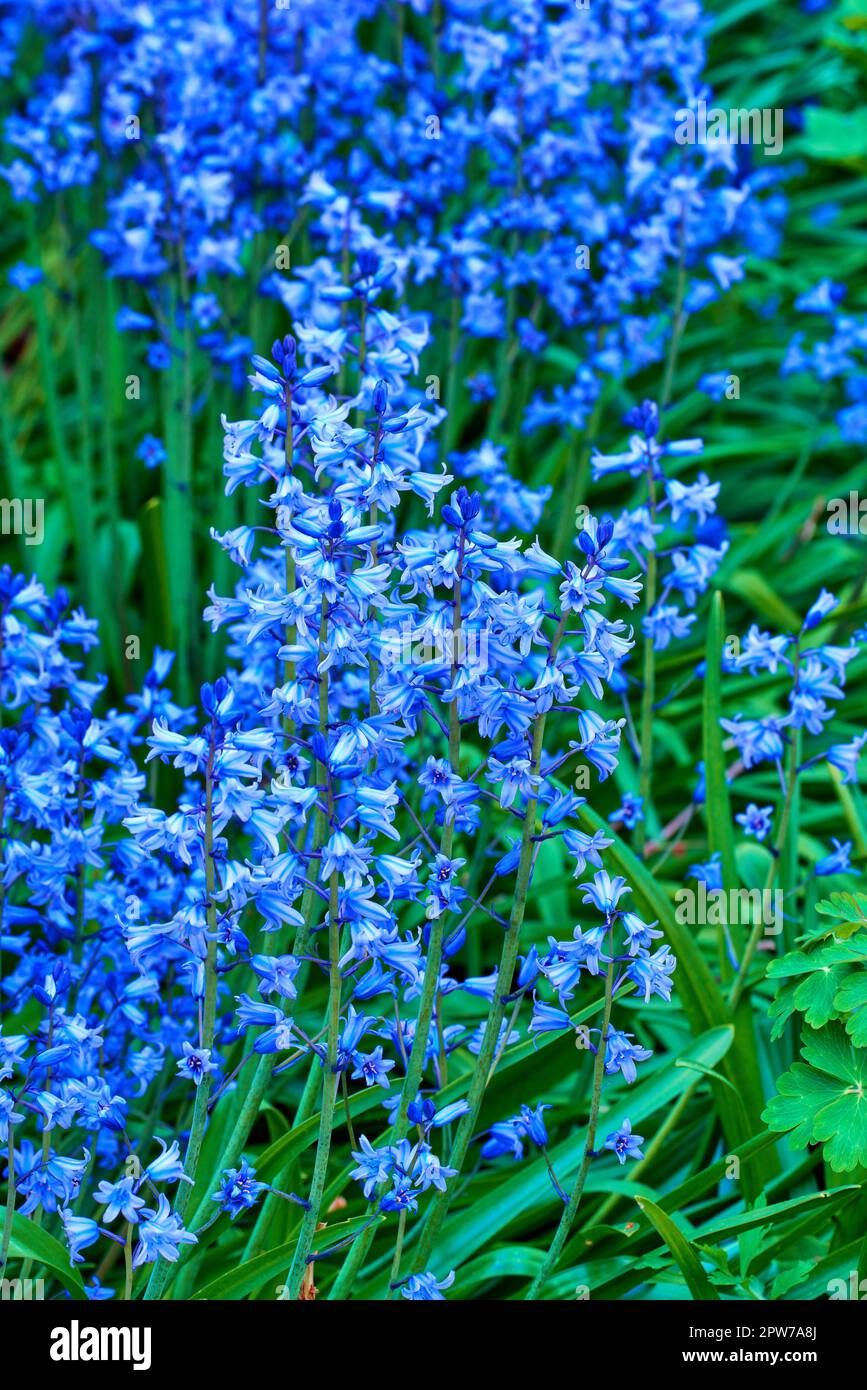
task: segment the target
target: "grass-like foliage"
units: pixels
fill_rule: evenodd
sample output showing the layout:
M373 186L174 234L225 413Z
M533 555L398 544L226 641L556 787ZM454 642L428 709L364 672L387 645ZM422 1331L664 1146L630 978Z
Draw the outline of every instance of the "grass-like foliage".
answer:
M30 0L0 14L0 425L3 565L0 569L0 1280L42 1280L51 1297L130 1300L833 1299L867 1275L867 893L867 818L858 765L867 737L867 500L861 497L867 406L864 204L867 189L866 24L857 0L558 0L314 0L82 5Z

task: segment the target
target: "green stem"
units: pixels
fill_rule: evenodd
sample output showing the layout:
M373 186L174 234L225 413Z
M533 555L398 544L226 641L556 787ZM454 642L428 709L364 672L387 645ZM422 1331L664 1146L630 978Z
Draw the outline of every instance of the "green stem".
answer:
M132 1223L127 1223L126 1235L124 1245L125 1274L124 1289L124 1301L130 1301L132 1294L133 1271L132 1256L132 1236L133 1228Z
M7 1191L5 1222L0 1250L0 1279L4 1278L12 1232L16 1193L14 1130L14 1124L10 1120L8 1128L8 1159L9 1173Z
M213 1049L216 1018L217 977L216 965L217 957L216 883L213 856L213 775L215 751L215 733L212 729L205 778L205 828L204 851L207 906L208 940L205 968L205 988L202 1031L202 1049ZM184 1172L193 1182L180 1184L174 1207L174 1214L183 1220L197 1172L208 1114L208 1104L213 1072L206 1072L197 1087L190 1132L184 1162ZM147 1301L159 1299L167 1286L174 1266L161 1258L155 1264L144 1296Z
M536 1300L559 1259L581 1202L594 1150L603 1083L607 1035L611 1012L615 966L612 960L607 971L603 1019L599 1044L594 1062L591 1104L583 1158L575 1186L563 1211L557 1230L541 1267L530 1287L525 1299Z
M262 1206L255 1226L244 1251L243 1262L249 1261L265 1249L265 1242L268 1237L273 1216L281 1201L273 1192L269 1192ZM292 1130L298 1129L314 1112L315 1101L319 1088L319 1070L318 1059L314 1057L313 1062L309 1069L307 1080L292 1123ZM292 1187L291 1174L294 1164L294 1159L282 1169L273 1181L273 1186L285 1190Z
M525 991L522 990L515 1004L512 1014L504 1031L502 1039L497 1049L492 1062L488 1078L488 1084L497 1068L514 1030L524 999Z
M330 1153L338 1084L337 1068L341 1002L339 895L338 871L334 870L330 876L328 925L329 983L327 1019L328 1027L326 1058L324 1062L319 1134L308 1201L309 1205L303 1217L294 1256L285 1283L283 1299L296 1300L300 1292L321 1210ZM326 669L320 671L319 700L319 723L322 737L327 739L328 721L329 676ZM327 600L322 596L319 638L320 659L324 659L326 646L328 613ZM327 767L323 767L327 788L328 823L333 821L333 791Z
M687 282L685 257L686 245L686 214L685 207L680 219L678 257L678 272L676 285L672 333L664 374L661 397L659 404L659 430L658 439L662 437L664 430L664 413L670 401L674 375L681 341L687 318L683 311Z
M645 636L643 656L643 685L641 710L639 794L643 800L644 818L635 828L634 845L639 855L643 852L649 813L653 770L653 728L655 693L655 649L652 637ZM659 410L658 440L662 438L665 430L664 415L670 399L681 339L686 320L683 309L686 288L685 239L685 210L680 222L678 270L672 331L664 374ZM657 559L655 549L649 552L645 591L645 611L650 617L656 601L657 581ZM651 525L655 518L655 484L652 462L648 467L648 501Z
M340 995L341 981L339 966L340 956L338 878L336 870L331 876L329 915L329 983L328 1038L326 1061L323 1067L323 1079L319 1134L308 1200L309 1206L304 1215L292 1263L287 1277L283 1299L297 1301L306 1269L321 1210L330 1151L338 1084L336 1071L339 1030Z
M645 818L636 825L634 843L636 851L641 854L644 847L653 769L653 730L655 691L655 648L652 636L645 635L643 657L643 682L640 723L640 753L639 794L642 799ZM651 615L656 599L657 575L657 562L655 552L649 551L645 590L647 615ZM651 477L649 484L649 504L652 523L655 512L655 488Z
M537 798L532 794L528 800L523 823L521 845L512 909L505 937L492 1001L482 1042L470 1082L467 1098L468 1111L460 1120L447 1165L461 1171L476 1126L505 1014L505 1001L510 993L519 947L534 854L533 834L536 816ZM436 1237L448 1211L455 1188L451 1182L446 1191L436 1193L431 1203L414 1263L415 1271L425 1270ZM532 758L532 774L537 777L540 768L546 718L544 713L537 716L533 735ZM549 650L548 665L553 664L565 630L566 614L560 620Z
M387 1300L391 1298L399 1276L406 1224L406 1209L400 1212L396 1242L389 1280L389 1286L386 1296Z
M214 1172L220 1172L238 1165L259 1112L277 1060L277 1054L267 1054L260 1057L229 1136L220 1155ZM312 886L307 886L301 900L300 912L303 920L297 931L293 945L293 954L303 957L307 951L315 920L319 899ZM194 1230L206 1219L210 1210L210 1194L206 1193L195 1209L189 1226ZM311 848L315 854L324 841L325 817L321 812L317 812ZM194 1246L185 1246L180 1249L178 1261L171 1267L168 1277L169 1282L193 1252ZM287 1021L293 1017L296 1001L287 1001L284 1010ZM303 1117L300 1108L295 1120L296 1126Z
M570 448L567 464L567 500L559 518L553 553L559 557L571 553L576 527L576 509L586 492L591 452L598 432L603 406L603 392L600 388L576 461L573 467L573 449ZM604 340L604 334L600 334L599 347Z
M798 740L794 735L790 741L786 792L782 815L763 892L765 897L772 889L778 872L781 854L787 837L797 777L798 753ZM754 924L728 998L729 1010L734 1012L746 987L748 972L765 927L763 919L764 913L760 912L758 921Z
M340 1077L343 1102L348 1134L351 1148L356 1150L357 1146L357 1141L353 1125L350 1106L350 1099L346 1073L342 1072Z
M26 491L24 468L17 448L5 371L0 349L0 431L2 431L3 461L8 482L7 497L24 498ZM19 562L25 571L29 561L28 553L30 549L23 534L16 537L19 554Z
M439 984L443 946L444 919L442 915L431 922L423 985L420 998L413 1041L398 1108L392 1128L391 1142L395 1143L404 1138L409 1128L407 1116L408 1108L417 1095L423 1074L430 1030ZM330 1296L337 1299L345 1297L363 1264L375 1234L372 1225L354 1241ZM452 625L452 683L456 679L461 648L463 536L460 543L455 589ZM449 709L449 761L452 772L460 772L461 731L457 700L452 700ZM450 859L453 845L454 821L448 817L444 824L440 844L440 853ZM368 1208L368 1215L372 1215L376 1207L374 1202Z

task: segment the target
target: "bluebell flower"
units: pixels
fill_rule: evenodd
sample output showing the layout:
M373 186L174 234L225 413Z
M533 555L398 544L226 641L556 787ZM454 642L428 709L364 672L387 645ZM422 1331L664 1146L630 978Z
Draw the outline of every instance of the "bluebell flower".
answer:
M83 1262L84 1257L81 1252L94 1243L99 1238L100 1230L97 1222L91 1218L76 1215L68 1208L64 1207L60 1211L60 1217L63 1224L65 1236L70 1253L70 1266Z
M755 836L760 842L764 840L770 832L772 825L773 805L760 808L754 803L749 803L745 811L736 815L735 820L743 826L745 834L749 836Z
M168 456L162 441L153 435L146 434L142 439L136 450L136 456L144 463L146 468L153 469L165 462Z
M806 614L802 627L802 632L807 632L818 626L839 604L839 600L832 594L823 588L815 601Z
M238 1215L254 1206L263 1192L268 1190L267 1185L256 1180L255 1169L250 1166L247 1159L243 1157L239 1168L224 1170L220 1177L219 1190L212 1195L212 1200L220 1204L220 1209L230 1215L230 1219L234 1221Z
M161 1147L161 1152L158 1157L150 1161L144 1170L144 1175L148 1176L154 1183L162 1183L184 1181L191 1183L192 1179L185 1174L181 1159L178 1141L174 1140L167 1146L160 1136L154 1136Z
M186 1041L183 1044L183 1057L175 1063L180 1074L190 1076L198 1088L205 1076L214 1071L214 1064L210 1061L211 1055L210 1049L195 1048Z
M628 829L633 829L638 823L644 819L643 804L643 798L627 791L622 798L620 807L609 815L608 820L614 823L620 822Z
M860 870L855 869L852 865L850 859L852 847L852 841L842 842L832 836L831 844L835 847L832 851L818 860L814 867L815 876L826 876L838 873L860 874Z
M616 1154L618 1161L622 1166L628 1158L639 1160L644 1157L640 1147L644 1140L642 1136L633 1134L630 1121L625 1119L618 1130L607 1136L604 1147Z
M356 1052L353 1057L355 1069L351 1074L353 1080L364 1080L366 1088L377 1084L387 1088L390 1083L388 1074L396 1065L394 1060L384 1058L382 1046L378 1046L370 1053L365 1054Z
M171 1262L178 1261L180 1245L197 1243L197 1236L184 1229L180 1218L172 1212L168 1201L164 1194L160 1194L156 1209L143 1209L139 1214L139 1224L137 1228L138 1241L133 1252L132 1264L134 1268L161 1258Z
M427 1272L411 1275L401 1287L401 1296L411 1301L444 1301L442 1290L451 1287L455 1279L455 1274L452 1270L443 1280L438 1281L433 1273Z
M829 764L837 769L843 774L842 779L844 783L857 782L858 778L858 762L861 751L867 741L867 734L856 736L847 743L832 745L827 751L825 756Z
M30 266L23 262L19 262L10 268L7 278L10 284L25 293L44 280L44 272L38 267Z
M135 1180L129 1176L112 1183L102 1181L94 1194L97 1203L106 1207L102 1218L110 1224L120 1213L126 1221L136 1223L138 1219L138 1212L144 1205L144 1201L136 1195L134 1190Z
M631 1035L612 1028L606 1033L605 1046L605 1073L614 1074L620 1071L625 1081L630 1084L634 1082L637 1074L636 1064L652 1057L652 1051L634 1043Z

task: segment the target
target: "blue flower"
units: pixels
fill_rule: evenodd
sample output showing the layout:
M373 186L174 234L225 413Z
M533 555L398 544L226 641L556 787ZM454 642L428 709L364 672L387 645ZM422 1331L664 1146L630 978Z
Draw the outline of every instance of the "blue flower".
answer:
M44 280L44 274L40 267L30 266L23 262L17 262L8 272L8 281L16 288L25 293Z
M451 1287L455 1280L455 1274L453 1270L443 1280L437 1281L436 1276L430 1272L411 1275L401 1287L401 1293L403 1297L411 1301L444 1301L441 1290Z
M847 743L832 745L827 751L825 756L830 765L836 768L843 774L842 779L844 783L857 782L858 778L858 762L861 751L867 741L867 733L855 737Z
M144 1206L144 1201L135 1195L133 1178L125 1177L113 1183L102 1181L95 1192L95 1200L106 1208L102 1219L110 1223L121 1213L126 1221L136 1223L138 1219L138 1210Z
M218 1191L212 1195L212 1200L219 1203L221 1210L228 1213L233 1221L244 1211L253 1207L263 1192L268 1190L267 1185L256 1180L255 1171L249 1164L246 1158L242 1158L240 1168L223 1170L220 1179Z
M645 1141L642 1136L633 1134L630 1121L625 1119L618 1130L607 1136L604 1147L615 1153L621 1166L626 1162L627 1158L639 1160L644 1158L640 1145Z
M755 837L761 842L767 837L772 827L773 805L760 808L754 803L749 803L745 812L737 814L735 818L737 822L743 826L746 835Z
M850 861L852 846L852 841L842 842L832 836L831 842L835 849L817 861L814 867L815 876L826 876L838 873L848 873L857 875L861 872L854 868Z
M608 820L613 823L622 822L627 829L634 829L637 824L644 819L643 806L643 799L639 796L629 792L624 792L620 807L609 815Z
M210 1049L194 1048L186 1040L183 1044L183 1056L176 1064L179 1073L192 1077L194 1084L198 1087L206 1075L214 1071L214 1066L210 1059L211 1055Z
M197 1243L197 1236L184 1229L180 1218L173 1213L164 1194L159 1194L157 1209L143 1209L139 1214L138 1241L133 1252L132 1264L134 1268L161 1258L173 1263L178 1259L180 1245Z
M84 1258L81 1251L94 1243L99 1238L100 1230L97 1222L91 1218L76 1215L68 1208L64 1207L59 1212L70 1253L70 1266L82 1263Z
M146 434L142 439L136 450L136 455L145 465L149 469L153 469L165 462L168 456L165 448L161 440L150 434Z

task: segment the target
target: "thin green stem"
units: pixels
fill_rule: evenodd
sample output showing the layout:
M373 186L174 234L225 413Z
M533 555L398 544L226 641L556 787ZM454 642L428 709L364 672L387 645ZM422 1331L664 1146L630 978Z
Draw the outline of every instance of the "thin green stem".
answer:
M566 501L559 516L553 551L553 555L564 556L571 553L576 531L576 509L581 504L587 485L591 453L598 433L606 394L600 387L587 427L579 444L577 434L568 449L566 468ZM597 337L597 348L601 350L606 333L601 329Z
M357 1148L357 1142L353 1125L350 1107L350 1099L347 1079L345 1071L341 1075L341 1089L348 1134L352 1150Z
M769 867L763 892L764 898L772 890L780 864L780 857L787 837L797 777L798 757L798 740L793 736L790 743L788 763L786 792L780 824L774 846L772 861ZM746 987L748 973L760 940L765 928L764 913L760 912L749 938L728 998L729 1010L734 1013Z
M133 1224L128 1222L127 1225L124 1246L125 1273L124 1288L124 1301L130 1301L132 1296L133 1269L132 1256L132 1244Z
M640 749L639 792L644 808L645 818L636 825L634 841L636 851L641 855L644 846L653 770L653 730L656 676L655 667L655 647L652 635L648 633L645 637L643 655L643 681L640 722ZM649 551L645 586L646 614L651 615L656 601L657 575L657 562L655 552ZM649 484L649 505L652 525L655 510L655 488L651 477Z
M340 955L338 877L336 870L330 880L329 931L329 978L328 1037L326 1060L324 1064L319 1134L308 1200L309 1205L303 1217L293 1260L287 1277L283 1296L284 1300L296 1300L300 1292L321 1210L330 1151L338 1084L336 1071L339 1031L340 993L341 980L339 966Z
M263 1251L269 1232L272 1218L280 1199L273 1192L269 1192L262 1206L255 1226L246 1246L243 1257L244 1263ZM318 1058L314 1058L308 1072L308 1077L291 1126L296 1131L314 1112L316 1097L320 1088ZM272 1186L284 1189L292 1186L291 1177L294 1160L284 1166L275 1178Z
M424 1069L430 1031L438 990L442 959L444 922L441 914L431 922L424 976L413 1040L397 1112L392 1128L391 1142L399 1142L408 1132L408 1108L417 1095ZM353 1244L331 1294L332 1298L344 1298L362 1266L375 1234L371 1226L361 1234ZM456 681L461 650L463 535L460 541L452 621L452 684ZM452 700L449 709L449 762L452 772L460 772L461 730L457 700ZM447 858L451 857L454 832L454 820L446 817L440 841L440 853ZM376 1204L370 1204L367 1214L372 1215Z
M642 702L641 706L639 792L643 803L644 819L637 824L634 837L636 853L642 854L645 842L653 773L653 727L656 679L654 642L651 634L647 634L644 641ZM659 410L658 440L662 438L665 429L664 414L669 403L681 339L686 320L683 310L687 282L685 258L686 216L684 210L680 222L678 265L672 332L664 373ZM645 610L648 617L652 614L657 594L657 559L655 550L649 550L645 585ZM651 525L655 518L656 499L653 466L651 461L648 466L648 503Z
M475 1130L505 1014L506 1002L510 995L526 905L535 846L532 838L536 820L537 798L531 793L525 811L512 910L504 940L494 993L482 1041L470 1082L467 1097L468 1111L460 1119L447 1165L461 1172ZM446 1191L436 1193L430 1205L414 1263L414 1270L420 1271L426 1268L435 1239L448 1211L455 1187L451 1182ZM531 758L532 774L537 777L541 763L546 716L543 712L536 717ZM565 630L566 614L560 620L549 649L548 664L553 664Z
M4 1278L11 1238L16 1196L15 1152L14 1137L14 1123L10 1120L8 1127L8 1177L5 1222L0 1250L0 1279Z
M322 1098L318 1141L308 1200L309 1205L303 1217L294 1256L285 1283L283 1299L297 1300L303 1282L321 1209L330 1153L338 1084L337 1070L341 999L339 897L338 871L334 870L330 876L328 926L329 980L326 1059L323 1068ZM319 701L319 723L322 737L327 738L329 705L329 681L327 668L320 670ZM319 637L320 665L324 660L326 648L328 613L327 599L322 597ZM332 822L334 810L332 785L328 768L324 766L327 790L328 823Z
M386 1296L387 1300L392 1297L399 1275L406 1225L406 1209L400 1212L394 1254L390 1272L388 1292Z
M615 962L609 964L606 980L604 1011L599 1043L594 1061L591 1103L583 1158L575 1186L563 1211L557 1230L541 1267L531 1285L525 1298L531 1301L537 1299L549 1276L557 1264L579 1208L593 1156L599 1115L604 1074L607 1035L611 1012L615 971Z
M216 879L213 855L213 779L216 733L212 728L205 777L205 824L204 847L206 896L206 917L208 925L208 940L205 964L205 986L202 1029L202 1049L213 1049L216 1017L217 977L217 928ZM174 1214L183 1220L197 1173L208 1114L208 1103L212 1082L212 1072L205 1072L197 1086L191 1126L184 1162L184 1173L193 1181L180 1184L174 1207ZM144 1297L147 1301L159 1299L167 1286L173 1266L162 1258L155 1263Z

